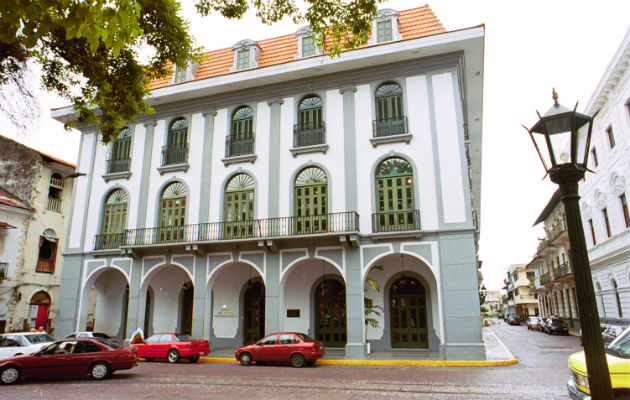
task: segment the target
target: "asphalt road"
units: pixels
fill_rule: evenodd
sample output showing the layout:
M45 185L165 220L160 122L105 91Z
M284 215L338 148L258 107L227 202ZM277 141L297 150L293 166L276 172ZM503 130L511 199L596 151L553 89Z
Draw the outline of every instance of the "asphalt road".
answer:
M567 399L566 382L568 377L567 358L572 352L580 350L579 340L573 337L551 336L536 332L529 332L525 326L509 326L502 324L491 327L520 361L516 365L495 367L354 366L321 365L299 369L283 366L257 366L243 367L235 363L209 363L189 364L185 361L175 365L162 362L142 363L132 370L117 372L108 381L98 382L80 378L75 379L26 381L14 386L0 388L0 398L8 400L13 399L179 399L394 399L408 398L437 399Z

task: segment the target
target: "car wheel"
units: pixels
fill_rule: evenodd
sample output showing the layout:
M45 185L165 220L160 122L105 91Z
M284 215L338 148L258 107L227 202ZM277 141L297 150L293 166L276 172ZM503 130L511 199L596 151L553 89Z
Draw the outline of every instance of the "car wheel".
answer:
M174 349L170 349L167 355L167 359L169 363L177 363L179 359L179 353Z
M304 357L300 354L293 354L291 357L290 361L292 366L298 368L302 367L303 366L305 362Z
M200 357L199 356L196 356L189 358L189 361L192 363L194 363L198 362Z
M152 357L145 357L145 359L147 362L151 362L155 359Z
M240 354L239 360L241 364L241 365L246 366L250 365L252 361L252 358L250 353L244 352Z
M90 370L90 375L93 379L97 380L101 380L106 378L109 376L110 370L109 366L106 363L102 362L98 362L93 365L92 366Z
M13 366L8 366L1 371L0 376L0 380L3 384L7 385L15 383L19 378L20 376L20 371L17 367Z

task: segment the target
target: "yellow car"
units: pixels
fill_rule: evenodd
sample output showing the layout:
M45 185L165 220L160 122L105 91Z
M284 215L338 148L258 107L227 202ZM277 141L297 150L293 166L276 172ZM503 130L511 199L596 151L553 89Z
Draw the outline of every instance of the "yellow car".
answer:
M615 400L619 399L630 400L630 326L623 333L607 346L606 350L607 356L607 361ZM570 378L567 384L568 391L571 399L578 400L591 399L584 352L573 353L569 358L568 363L570 371Z

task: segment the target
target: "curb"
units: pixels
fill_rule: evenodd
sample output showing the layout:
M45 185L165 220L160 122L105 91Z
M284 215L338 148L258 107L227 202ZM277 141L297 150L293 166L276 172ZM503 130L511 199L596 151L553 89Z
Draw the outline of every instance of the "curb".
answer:
M514 359L493 361L475 360L321 360L317 360L317 364L324 365L353 365L376 366L431 366L454 367L477 367L500 366L515 365L518 361ZM239 363L233 358L201 357L199 362L236 363Z
M576 337L581 338L581 335L579 333L573 332L571 332L570 330L569 335L572 336Z

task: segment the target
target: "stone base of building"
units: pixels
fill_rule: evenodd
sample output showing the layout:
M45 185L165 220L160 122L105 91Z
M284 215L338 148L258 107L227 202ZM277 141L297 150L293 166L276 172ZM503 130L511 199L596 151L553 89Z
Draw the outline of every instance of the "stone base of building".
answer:
M354 359L359 360L366 359L367 353L367 348L366 344L360 343L355 343L351 344L346 344L345 349L345 355L347 359Z
M448 344L440 346L440 354L442 359L447 360L486 360L485 343L481 343L475 344L471 343L469 344Z

